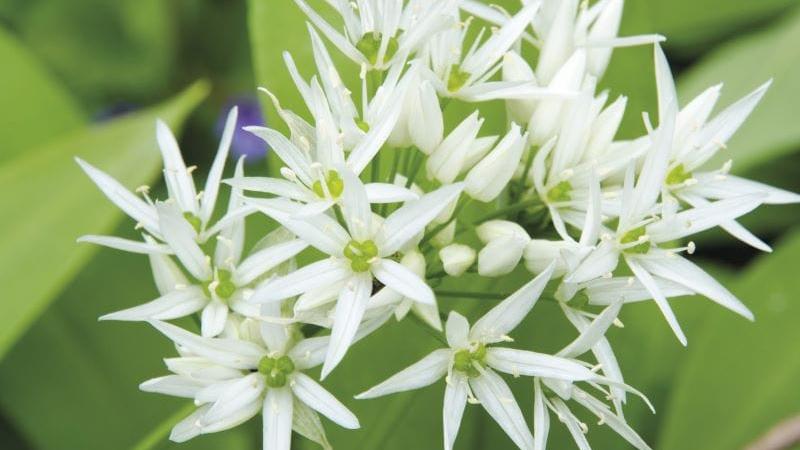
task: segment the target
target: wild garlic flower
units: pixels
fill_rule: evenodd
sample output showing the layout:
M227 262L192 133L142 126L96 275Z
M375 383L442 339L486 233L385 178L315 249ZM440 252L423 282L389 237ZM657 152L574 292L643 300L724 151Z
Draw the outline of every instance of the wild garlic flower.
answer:
M342 167L339 172L343 175L343 182L341 211L346 228L328 215L321 214L306 218L295 218L289 213L294 207L290 202L262 201L250 199L250 203L316 248L330 257L304 267L290 274L267 281L256 289L250 301L259 303L279 301L311 291L325 291L329 296L320 296L323 300L336 299L332 333L332 342L322 370L323 378L341 361L350 345L372 294L373 279L406 297L425 304L433 304L435 300L433 291L418 275L390 258L408 243L453 200L461 194L461 184L446 186L405 204L382 221L375 221L364 185L352 172Z
M470 328L466 318L455 312L451 312L446 323L446 332L449 348L437 350L383 382L355 397L365 399L425 387L445 377L447 383L443 409L444 448L449 450L453 447L468 398L473 398L480 403L517 446L523 449L533 449L533 438L509 387L496 371L518 376L543 376L570 382L593 379L594 374L582 365L569 359L529 351L495 347L497 343L509 340L508 335L522 320L534 306L550 278L552 271L551 267L490 310Z
M338 31L303 0L294 0L298 7L307 15L309 19L337 48L341 53L365 69L382 71L403 60L416 51L426 38L447 26L451 20L449 12L455 7L457 0L358 0L354 1L336 0L328 2L341 17L344 24L344 31Z
M260 412L262 416L264 449L290 449L292 430L329 447L318 413L344 428L353 429L359 428L359 422L353 413L324 388L303 372L320 364L330 337L315 337L295 341L284 326L247 320L240 324L235 337L204 338L167 323L158 321L150 322L153 326L174 342L182 353L181 357L166 359L166 365L174 374L148 380L139 387L145 391L193 399L198 409L175 426L171 435L172 441L183 442L202 434L226 430L245 422Z

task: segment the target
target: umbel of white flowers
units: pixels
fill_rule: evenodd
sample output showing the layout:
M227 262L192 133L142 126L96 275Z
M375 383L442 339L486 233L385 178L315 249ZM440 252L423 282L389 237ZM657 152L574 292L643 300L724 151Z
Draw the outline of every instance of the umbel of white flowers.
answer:
M671 297L699 294L751 320L750 309L692 261L693 234L716 227L762 251L771 248L736 221L762 204L796 203L800 196L729 174L731 162L710 166L765 93L769 82L712 116L721 88L715 85L681 107L659 35L618 36L624 1L541 0L524 2L514 15L475 0L367 0L326 2L334 14L320 14L303 0L294 1L307 16L316 73L302 74L288 52L283 57L308 111L284 110L277 96L263 87L290 133L263 127L248 127L283 163L269 174L245 175L243 160L222 180L238 118L233 108L203 189L199 191L170 130L160 121L155 130L163 161L166 198L154 199L146 186L132 191L82 159L78 163L107 197L133 220L142 240L88 235L79 240L147 256L160 297L100 319L147 322L174 342L179 356L164 360L171 374L143 382L141 390L192 399L198 409L175 426L170 439L181 442L203 434L229 429L261 413L264 450L289 450L293 431L330 449L319 414L349 430L361 426L355 415L309 375L320 365L323 379L347 358L348 349L391 320L413 316L446 346L356 397L369 398L424 387L444 378L443 448L453 449L466 403L479 403L520 449L545 450L553 412L581 449L589 449L588 428L569 408L580 406L639 450L650 447L627 423L623 410L629 392L644 397L627 384L606 333L627 303L653 300L682 344L688 340L668 302ZM634 140L615 139L627 104L596 88L616 47L653 45L659 124L651 124L645 113L644 135ZM575 330L575 340L554 355L535 352L509 336L527 324L539 299L554 302ZM497 278L496 286L522 286L511 294L442 291L439 286L470 286L467 277ZM489 100L503 100L507 111L506 129L489 128L476 105ZM472 325L446 302L449 297L482 297L483 313ZM534 392L532 431L512 394L507 375ZM361 69L359 79L342 79L327 48L330 44ZM471 106L452 129L445 125L444 109L453 102ZM271 227L245 231L248 216L264 214ZM197 333L167 322L189 316L198 319ZM535 61L522 57L526 46L537 46ZM534 275L520 283L519 265ZM221 195L228 198L224 213L217 204Z

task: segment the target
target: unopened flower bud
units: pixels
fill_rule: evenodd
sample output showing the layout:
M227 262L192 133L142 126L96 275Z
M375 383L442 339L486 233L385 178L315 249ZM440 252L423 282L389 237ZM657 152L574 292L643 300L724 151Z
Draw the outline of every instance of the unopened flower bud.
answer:
M461 275L475 262L476 256L476 251L467 245L459 244L452 244L440 250L439 256L442 261L445 272L449 275L456 277Z

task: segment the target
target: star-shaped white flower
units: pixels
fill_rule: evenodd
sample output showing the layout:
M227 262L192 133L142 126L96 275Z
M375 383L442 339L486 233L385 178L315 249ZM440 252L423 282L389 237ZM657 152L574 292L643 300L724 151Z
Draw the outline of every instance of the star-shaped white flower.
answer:
M463 188L461 183L446 186L407 203L380 222L372 214L366 191L358 177L344 167L339 167L343 180L341 210L346 228L329 215L321 214L306 218L297 218L290 212L296 204L284 201L249 199L250 203L310 244L331 257L303 267L293 273L267 281L256 289L250 301L259 303L279 301L309 292L319 301L337 297L333 320L331 345L322 372L323 378L341 361L362 318L373 289L373 279L408 298L424 304L434 304L435 298L432 290L417 274L391 258L413 239L452 202L457 199Z
M518 376L546 377L570 382L595 378L595 374L579 363L567 358L522 350L498 347L493 344L510 340L508 334L524 319L535 304L551 276L552 266L489 311L470 328L466 318L455 312L451 312L446 323L446 335L449 348L436 350L418 362L401 371L378 385L357 396L364 399L425 387L446 376L447 384L443 406L444 448L450 450L454 444L468 397L474 396L517 446L523 449L534 449L534 440L509 387L496 371Z

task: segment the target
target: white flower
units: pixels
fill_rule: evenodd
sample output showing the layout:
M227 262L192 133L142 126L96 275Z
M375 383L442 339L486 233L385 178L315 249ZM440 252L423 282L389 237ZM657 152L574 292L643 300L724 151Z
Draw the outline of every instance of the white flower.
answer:
M336 0L329 3L341 17L344 23L344 32L338 31L324 19L303 0L294 0L311 21L343 54L361 66L371 70L384 70L402 61L412 53L431 36L451 23L451 11L457 0L412 0L408 2L399 1L359 0L352 2Z
M596 376L582 365L569 359L528 351L496 347L492 345L508 340L508 334L520 323L535 304L553 272L550 268L489 311L470 328L465 318L454 311L450 313L445 327L449 348L436 350L423 359L356 397L364 399L425 387L446 376L447 385L444 400L444 447L448 450L453 447L468 397L474 396L520 449L534 449L533 438L519 408L508 386L494 370L514 375L549 377L570 382L591 379Z
M353 173L342 167L339 171L344 179L342 210L347 230L329 216L322 214L306 218L296 218L286 211L296 207L289 202L249 199L252 204L314 247L330 256L330 258L308 265L288 275L267 281L258 288L249 301L258 302L278 301L311 291L320 292L321 298L337 297L332 328L332 341L322 372L324 378L340 362L350 344L372 294L373 278L404 296L425 304L433 304L435 300L433 292L419 276L390 258L424 229L443 209L446 205L458 197L462 189L462 184L445 186L414 201L408 202L380 223L374 222L365 188Z
M483 202L489 202L498 197L511 179L517 166L518 166L527 141L527 134L521 134L520 127L513 123L510 130L502 140L495 146L493 150L476 164L467 174L465 178L465 191L470 197Z
M329 341L329 337L315 337L292 342L285 326L247 322L240 326L255 329L245 331L245 336L234 338L203 338L168 323L155 321L150 323L173 341L181 351L182 357L166 359L167 366L174 374L146 381L140 386L141 390L194 399L199 409L173 427L170 439L176 442L184 442L198 435L226 430L235 427L261 412L263 423L263 449L268 450L289 450L292 429L325 445L327 441L317 414L318 412L344 428L353 429L359 428L358 419L330 393L303 372L320 364Z
M751 194L763 194L762 202L766 204L784 204L800 202L800 195L728 174L730 162L714 172L700 170L727 142L744 122L763 96L772 82L769 81L718 114L709 121L709 116L719 96L720 86L713 86L699 95L678 112L673 109L676 125L668 172L664 182L665 188L679 199L694 207L706 206L710 201L733 198ZM671 100L676 98L674 82L666 58L658 45L655 50L655 58L660 108ZM771 251L769 246L733 219L719 224L722 229L743 242L763 251Z

